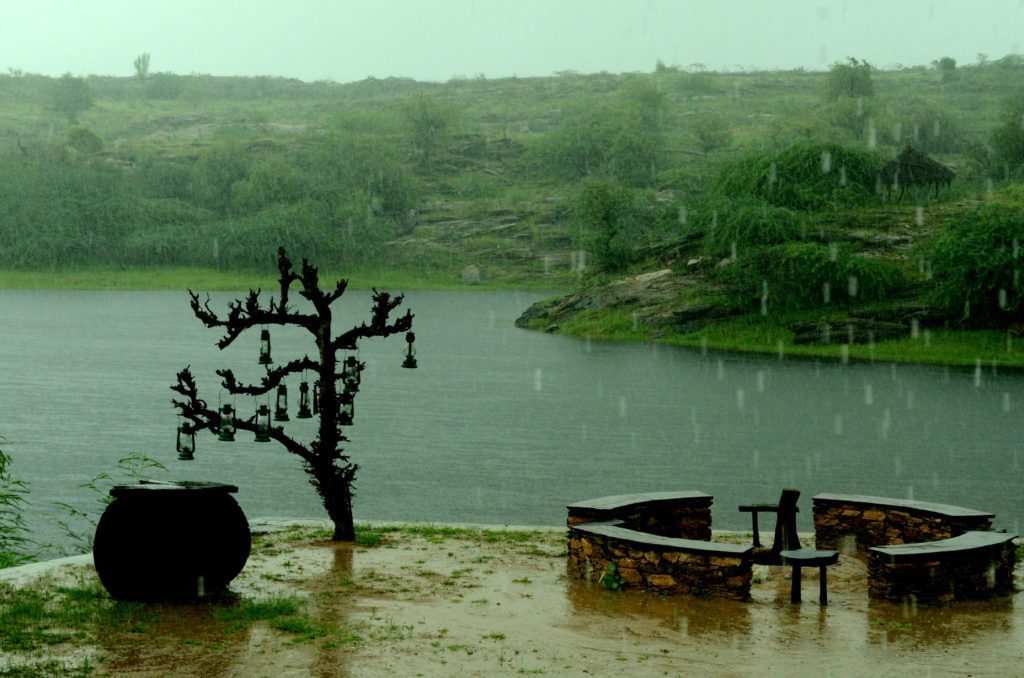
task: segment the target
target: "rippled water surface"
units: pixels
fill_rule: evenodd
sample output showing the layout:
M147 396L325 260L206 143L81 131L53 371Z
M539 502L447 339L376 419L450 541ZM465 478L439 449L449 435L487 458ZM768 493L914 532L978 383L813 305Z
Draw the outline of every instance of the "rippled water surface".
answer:
M810 530L811 496L821 491L872 494L964 505L996 512L996 526L1018 531L1023 516L1024 377L993 371L824 362L726 355L654 346L592 342L516 329L512 320L541 294L512 292L412 292L406 300L414 312L420 370L401 370L402 337L366 342L359 355L367 363L347 450L360 465L355 510L358 519L557 525L564 520L566 503L601 495L672 489L698 489L714 495L714 527L750 529L737 504L776 499L783 485L801 489L801 529ZM30 483L32 526L45 541L65 539L54 525L52 504L61 501L94 511L96 496L79 486L135 450L167 465L170 477L230 482L241 487L237 499L249 515L323 516L322 509L297 460L273 444L254 444L245 433L234 444L201 435L195 462L177 462L170 386L177 370L191 363L203 396L215 404L220 396L214 368L233 367L240 378L257 380L257 331L221 353L214 345L219 335L194 319L183 292L0 291L0 431L17 475ZM273 328L274 358L280 362L315 350L308 334ZM350 291L336 306L341 327L369 317L370 294ZM314 420L294 421L286 426L297 438L312 438ZM221 310L234 295L215 294L212 306ZM251 399L238 399L237 408L247 416L254 409ZM296 399L298 378L288 386Z

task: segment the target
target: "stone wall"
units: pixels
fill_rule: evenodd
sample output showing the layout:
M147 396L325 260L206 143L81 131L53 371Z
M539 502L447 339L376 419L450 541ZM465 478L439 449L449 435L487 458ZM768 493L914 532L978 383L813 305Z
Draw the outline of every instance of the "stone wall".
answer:
M1013 590L1013 571L1016 563L1015 548L1010 535L1004 542L982 547L950 552L937 551L908 557L896 556L881 549L873 549L869 552L868 571L869 597L899 602L941 603L956 600L987 598L1000 593L1007 593Z
M685 593L721 597L744 601L749 598L752 573L752 547L645 535L635 531L604 524L583 525L569 530L567 571L569 576L596 582L608 571L609 563L614 563L614 572L609 576L617 576L621 588L642 588L669 594Z
M567 523L569 528L589 522L621 521L623 527L651 534L677 538L703 540L711 540L711 512L712 496L694 491L669 493L653 493L605 497L569 505Z
M960 507L903 500L852 495L818 495L813 498L815 536L817 549L835 549L845 552L854 550L863 551L875 546L934 541L959 535L969 531L990 529L993 515Z

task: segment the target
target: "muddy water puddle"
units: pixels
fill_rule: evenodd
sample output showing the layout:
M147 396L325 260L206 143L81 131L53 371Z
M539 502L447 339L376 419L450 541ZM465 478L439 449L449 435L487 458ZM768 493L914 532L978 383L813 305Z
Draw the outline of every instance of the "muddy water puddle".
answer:
M247 567L232 586L236 599L189 606L156 606L142 629L125 630L101 639L95 653L97 673L122 675L337 676L423 675L428 676L559 675L745 675L779 668L791 675L952 675L1018 672L1024 657L1024 611L1015 597L944 607L911 607L868 601L864 563L846 555L829 572L829 606L817 604L817 574L805 569L802 605L791 604L788 568L758 568L750 603L606 589L565 577L564 534L539 532L530 540L498 540L478 538L429 538L398 532L374 548L285 537L259 542ZM292 617L233 624L215 619L213 608L283 598L298 600L299 612Z

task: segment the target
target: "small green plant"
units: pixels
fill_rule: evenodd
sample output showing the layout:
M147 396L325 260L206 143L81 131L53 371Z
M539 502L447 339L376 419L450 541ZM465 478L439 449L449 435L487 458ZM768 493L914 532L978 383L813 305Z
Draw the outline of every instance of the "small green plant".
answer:
M10 472L11 458L0 449L0 568L9 567L20 564L30 559L26 551L31 542L28 537L28 527L23 516L28 489L24 482L13 477Z
M621 590L626 582L619 572L617 563L613 562L607 562L605 569L598 581L603 584L606 589L616 591Z
M166 467L143 453L134 452L118 460L114 473L101 472L80 486L88 491L96 500L87 511L65 502L53 503L58 512L55 519L71 546L57 548L64 553L86 553L92 550L94 533L100 516L113 499L109 494L110 488L116 484L136 482L152 471L167 471Z

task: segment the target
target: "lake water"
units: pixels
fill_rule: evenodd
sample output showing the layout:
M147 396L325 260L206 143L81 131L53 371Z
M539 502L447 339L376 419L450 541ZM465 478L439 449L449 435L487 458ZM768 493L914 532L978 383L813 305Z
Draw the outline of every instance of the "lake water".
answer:
M996 512L996 526L1019 532L1024 514L1024 376L982 371L738 356L656 346L594 342L516 329L512 321L542 294L519 292L412 292L406 302L415 314L419 370L402 370L403 337L364 343L359 356L366 364L347 451L360 464L354 513L358 519L553 525L564 523L566 503L607 494L694 488L714 495L713 524L718 529L749 529L749 516L735 510L739 503L774 501L784 485L801 489L800 530L811 530L811 497L818 492L873 494L963 505ZM96 494L80 487L98 473L114 471L118 459L138 450L166 465L170 472L153 476L226 482L240 486L237 499L249 516L325 517L298 461L275 444L257 444L241 432L236 443L222 443L209 434L199 436L195 462L178 462L174 448L176 418L169 399L176 371L191 363L202 396L215 405L220 394L214 368L231 367L241 379L258 380L257 331L221 353L214 345L220 335L196 321L182 292L0 291L0 432L3 449L14 457L13 473L31 486L30 522L40 540L61 544L68 540L55 525L53 503L61 501L96 512ZM308 334L272 328L274 357L279 362L314 351ZM336 304L336 328L369 318L370 293L353 291ZM286 429L303 440L314 437L314 420L294 421ZM211 305L221 311L233 294L215 294ZM247 417L254 409L251 399L237 399L237 408ZM298 378L288 386L295 407Z

